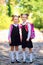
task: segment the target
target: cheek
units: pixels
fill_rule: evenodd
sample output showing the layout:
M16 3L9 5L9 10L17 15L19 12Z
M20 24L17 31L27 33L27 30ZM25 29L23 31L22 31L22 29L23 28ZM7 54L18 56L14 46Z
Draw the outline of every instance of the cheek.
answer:
M14 19L15 22L18 22L18 19Z
M18 21L19 21L19 19L15 20Z
M15 21L18 22L18 20Z

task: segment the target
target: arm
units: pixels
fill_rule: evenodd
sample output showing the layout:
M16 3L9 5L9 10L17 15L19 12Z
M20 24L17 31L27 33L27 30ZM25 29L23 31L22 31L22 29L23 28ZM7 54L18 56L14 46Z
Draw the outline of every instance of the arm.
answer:
M22 25L19 25L19 29L20 39L22 42Z
M27 42L30 38L31 34L31 26L32 25L28 24L28 31Z
M22 35L22 32L20 27L19 32L19 34Z
M13 27L11 23L9 30L8 36L8 40L11 40L11 35L12 29Z
M19 25L19 34L22 35L22 25Z

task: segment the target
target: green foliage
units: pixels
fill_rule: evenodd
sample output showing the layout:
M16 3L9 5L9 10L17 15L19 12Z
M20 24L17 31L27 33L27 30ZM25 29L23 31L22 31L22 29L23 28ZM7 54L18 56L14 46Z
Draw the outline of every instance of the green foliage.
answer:
M33 16L31 17L34 19L33 23L35 27L39 29L43 28L43 17L42 13L38 12L34 12Z
M27 14L33 13L32 18L32 19L36 19L33 21L34 26L39 29L42 28L43 28L43 0L21 0L19 4L21 11L21 13L29 13Z
M11 22L11 18L7 15L7 8L8 8L5 4L5 6L0 4L0 29L8 29Z
M8 0L9 1L6 6L0 5L0 29L5 29L8 28L11 22L11 17L8 17L11 16L12 14L21 14L21 13L27 13L30 14L30 13L33 13L32 18L33 19L33 23L36 28L40 29L40 28L43 28L43 0ZM8 16L8 15L10 15Z
M8 6L8 15L11 16L11 8L10 4L6 5Z
M8 29L11 23L11 18L9 16L3 15L4 16L0 16L0 29Z
M34 25L35 27L40 29L41 27L42 29L42 21L40 17L38 16L36 16L36 18L34 22Z
M0 17L2 15L6 15L7 11L7 6L4 6L0 4Z

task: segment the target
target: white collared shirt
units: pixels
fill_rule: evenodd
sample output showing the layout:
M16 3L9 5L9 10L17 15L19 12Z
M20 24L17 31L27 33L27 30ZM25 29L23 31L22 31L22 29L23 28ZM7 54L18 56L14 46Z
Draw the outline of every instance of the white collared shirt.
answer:
M16 27L19 25L17 24L12 24Z
M13 27L11 26L14 25L16 27L19 25L17 24L12 24L10 27L8 35L8 39L11 39L11 32Z
M26 25L28 22L28 34L27 38L29 41L31 34L31 26L28 20L27 21L22 23L22 25ZM20 33L21 35L21 31L20 29Z

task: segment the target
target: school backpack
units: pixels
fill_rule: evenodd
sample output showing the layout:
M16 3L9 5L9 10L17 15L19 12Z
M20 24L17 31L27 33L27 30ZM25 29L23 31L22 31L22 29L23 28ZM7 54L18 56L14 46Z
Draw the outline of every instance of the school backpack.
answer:
M34 25L30 23L29 23L31 26L31 34L30 39L34 39L35 37ZM28 22L25 27L26 31L28 31L28 25L27 27Z
M34 39L35 37L34 25L30 23L29 23L31 26L31 34L30 39ZM28 22L25 27L25 30L28 31L28 25L27 27ZM22 28L22 24L18 27L21 28Z
M29 24L31 25L31 39L34 39L35 37L34 25L33 24Z

